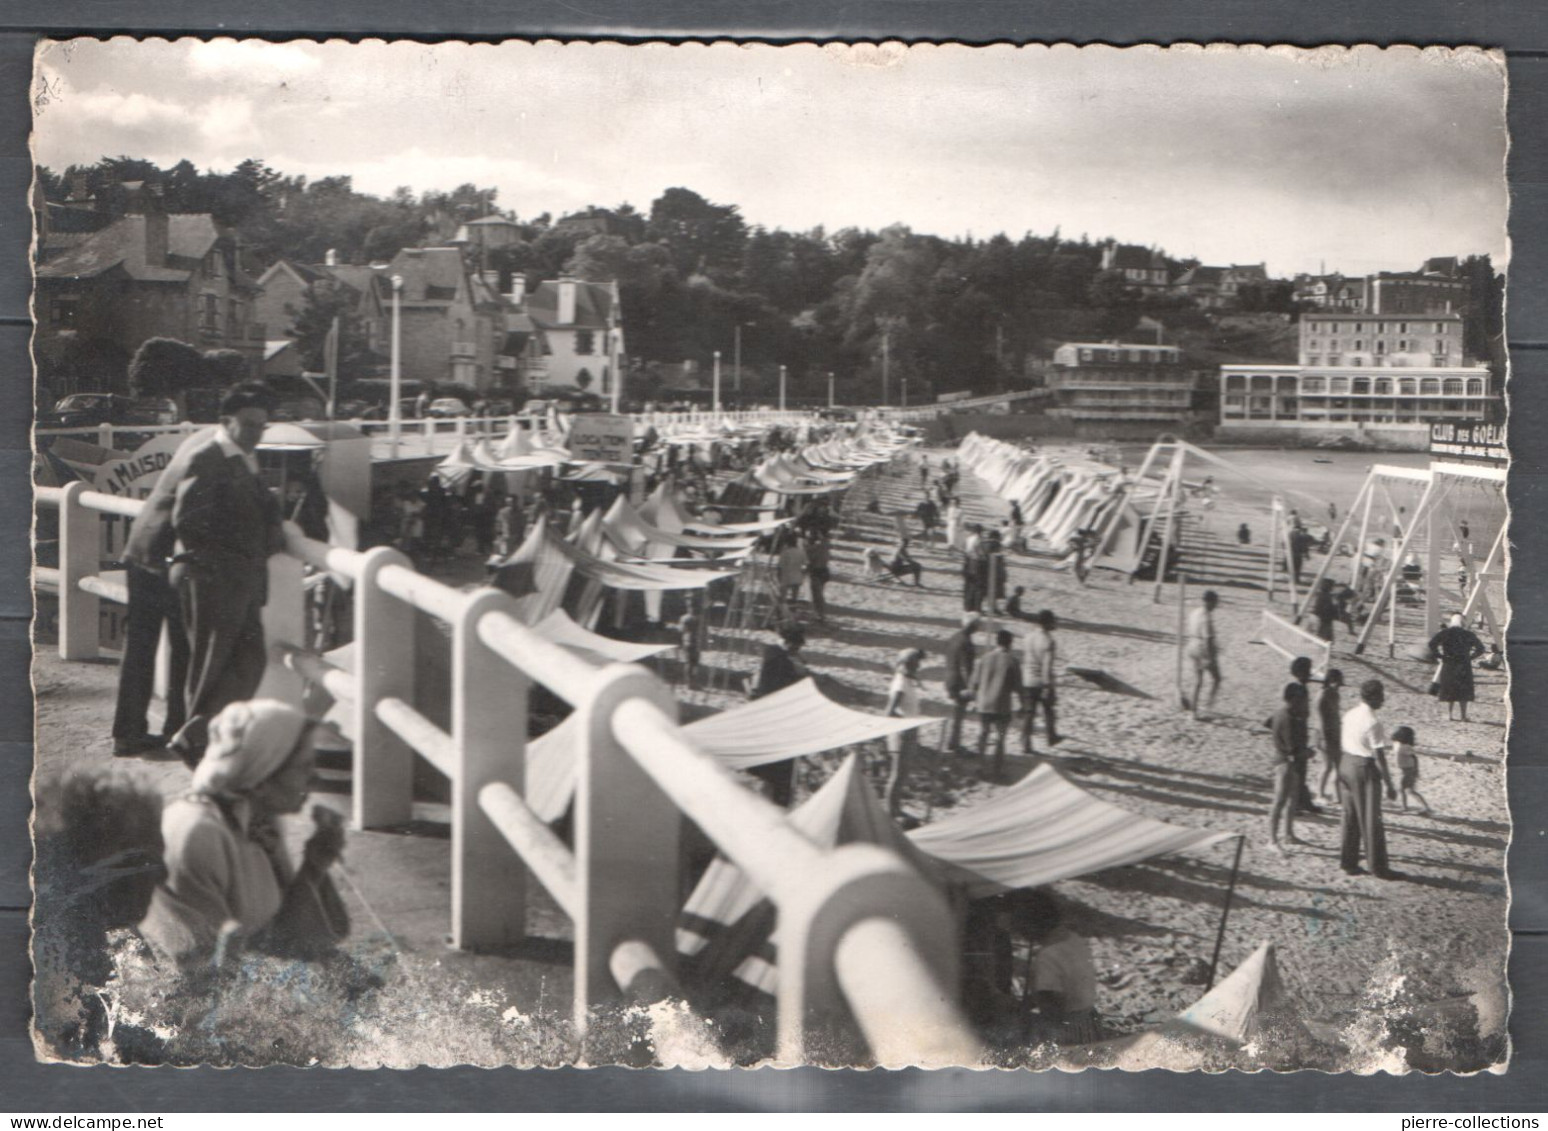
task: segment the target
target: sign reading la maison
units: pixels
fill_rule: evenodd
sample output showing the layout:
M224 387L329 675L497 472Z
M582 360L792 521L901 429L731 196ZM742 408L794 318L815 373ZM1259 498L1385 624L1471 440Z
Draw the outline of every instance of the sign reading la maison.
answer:
M1430 454L1438 457L1505 464L1508 460L1504 425L1478 422L1438 422L1431 425Z

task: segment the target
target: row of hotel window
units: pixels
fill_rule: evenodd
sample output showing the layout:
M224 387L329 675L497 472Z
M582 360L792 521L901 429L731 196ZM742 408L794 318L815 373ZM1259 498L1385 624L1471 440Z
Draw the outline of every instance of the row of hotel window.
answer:
M1140 363L1170 363L1177 361L1177 351L1170 349L1122 349L1102 348L1096 349L1082 348L1078 351L1080 360L1085 362L1096 361Z
M1402 334L1410 333L1411 324L1415 333L1422 333L1420 323L1401 322L1370 322L1370 333L1383 334L1394 332ZM1309 333L1334 333L1348 329L1350 325L1347 321L1331 322L1310 321L1302 324ZM1442 335L1450 334L1455 323L1441 322L1433 322L1433 332ZM1363 334L1366 330L1366 322L1357 321L1353 323L1353 332Z
M1301 395L1449 396L1486 396L1486 384L1484 378L1353 378L1345 377L1279 376L1279 391L1293 393L1298 390ZM1275 390L1274 378L1265 374L1251 377L1251 391L1268 392ZM1226 392L1239 392L1249 389L1246 376L1231 375L1226 377Z
M1423 352L1423 344L1417 339L1398 339L1394 353L1416 353ZM1434 341L1432 353L1442 356L1448 352L1448 343L1443 339L1438 339ZM1378 355L1388 353L1387 340L1378 338L1372 342L1373 351ZM1350 344L1350 349L1355 352L1363 352L1365 348L1365 340L1356 338ZM1342 347L1342 339L1330 339L1327 344L1330 351L1339 351ZM1321 348L1321 341L1313 339L1307 342L1307 349L1314 351Z
M77 325L81 307L81 299L70 296L52 299L49 306L49 320L52 325L64 328L71 328ZM199 316L199 329L217 333L221 331L220 318L221 314L220 297L214 294L204 294L200 296ZM227 299L226 304L226 332L232 337L241 336L242 320L242 311L240 303L234 299Z

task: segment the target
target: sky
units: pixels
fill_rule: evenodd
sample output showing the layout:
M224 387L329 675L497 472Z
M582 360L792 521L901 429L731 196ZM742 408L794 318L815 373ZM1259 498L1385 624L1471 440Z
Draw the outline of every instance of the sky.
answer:
M931 234L1108 236L1216 264L1263 262L1276 277L1307 271L1415 270L1429 256L1487 253L1506 261L1504 59L1474 50L1042 47L533 44L459 45L114 39L41 44L34 81L34 160L55 170L120 154L225 171L249 156L308 179L348 174L361 192L448 190L466 182L499 188L498 205L524 218L629 202L644 212L664 189L680 185L739 208L748 223L795 230L902 225Z

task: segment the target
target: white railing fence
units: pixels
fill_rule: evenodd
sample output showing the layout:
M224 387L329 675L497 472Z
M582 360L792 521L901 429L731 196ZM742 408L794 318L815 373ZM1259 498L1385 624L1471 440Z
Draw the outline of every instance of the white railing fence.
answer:
M513 429L533 430L547 425L547 416L510 415L506 416L406 419L399 422L400 436L408 455L415 444L428 449L438 437L496 438L505 436ZM724 424L796 425L817 419L811 411L746 410L714 412L710 411L656 412L630 414L636 425L660 428L712 428ZM137 438L173 433L190 433L205 425L186 423L162 425L101 425L72 428L41 428L34 430L39 438L69 437L86 439L102 448L113 449L117 438L125 435ZM390 437L392 426L391 421L354 419L333 422L353 426L370 436Z
M353 826L362 830L407 822L412 810L413 757L417 754L447 777L451 788L451 937L457 948L504 948L525 938L529 876L542 884L574 922L574 1024L583 1035L595 1011L627 994L672 992L677 983L675 936L681 891L679 842L684 819L692 820L772 900L778 912L778 1060L786 1065L806 1062L839 1034L860 1035L883 1066L976 1064L982 1049L955 1005L957 939L952 915L942 894L894 852L866 844L821 850L790 823L784 811L743 786L678 727L675 702L666 686L642 666L617 664L599 669L520 623L512 597L490 588L461 592L414 571L396 549L351 551L311 541L287 526L287 552L270 558L271 585L265 625L274 659L263 692L296 699L304 677L348 706L345 736L353 747ZM36 579L59 592L59 655L71 661L98 657L100 601L125 601L126 586L102 569L102 517L135 515L143 504L74 485L36 489L37 504L60 509L60 566ZM524 800L529 691L537 682L580 712L579 767L570 848L534 813ZM304 650L304 568L328 571L354 594L354 661L340 664ZM451 629L450 731L427 718L416 705L415 620L424 613Z

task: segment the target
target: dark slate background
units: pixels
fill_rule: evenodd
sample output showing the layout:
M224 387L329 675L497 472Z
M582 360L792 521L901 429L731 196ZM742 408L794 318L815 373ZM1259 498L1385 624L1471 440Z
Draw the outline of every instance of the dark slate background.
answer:
M16 1112L659 1110L986 1110L1127 1111L1183 1110L1500 1112L1544 1109L1548 1044L1548 748L1536 741L1548 697L1532 695L1548 675L1548 601L1538 580L1548 557L1548 150L1548 8L1539 0L1148 0L679 0L516 3L491 0L335 0L324 9L312 0L135 0L9 0L0 11L0 524L0 908L0 1110ZM1105 43L1185 42L1469 44L1504 48L1509 53L1512 199L1509 311L1514 568L1510 641L1517 716L1510 743L1509 784L1516 829L1510 856L1514 1059L1508 1073L1467 1078L1086 1073L741 1071L723 1072L473 1069L397 1071L94 1069L34 1064L28 1031L28 828L32 724L27 672L30 372L28 86L35 39L82 34L455 39L536 36L630 40L739 37L769 40L868 39Z

